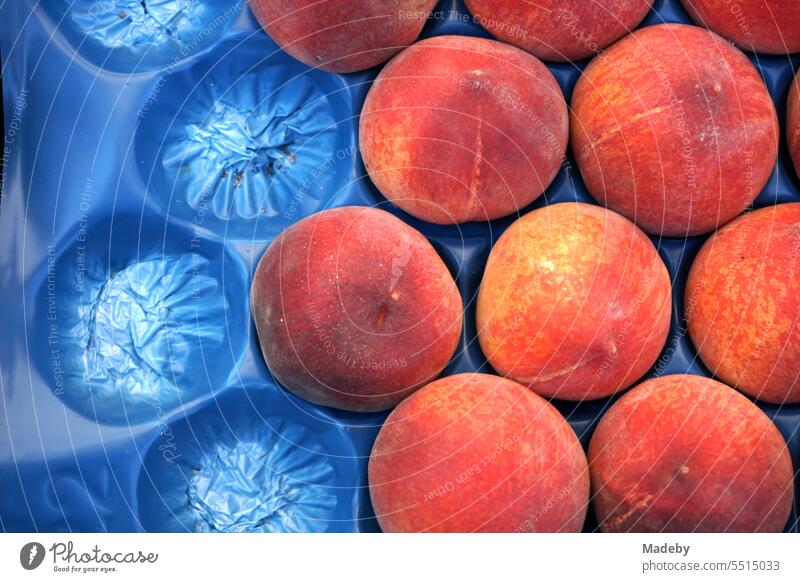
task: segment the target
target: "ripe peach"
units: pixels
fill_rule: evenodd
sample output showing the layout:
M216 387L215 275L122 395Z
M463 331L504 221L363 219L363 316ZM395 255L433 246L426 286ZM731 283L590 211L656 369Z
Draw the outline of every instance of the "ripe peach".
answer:
M313 403L354 411L386 410L441 373L457 346L462 324L462 301L449 271L428 241L418 232L387 212L367 207L345 207L319 212L292 226L271 243L258 264L251 291L252 310L264 358L273 376L290 391Z
M692 265L687 282L685 302L689 333L703 362L715 376L755 398L774 403L800 403L800 203L788 203L758 210L740 217L719 231L704 244Z
M568 113L562 93L552 74L538 59L514 47L492 40L458 36L439 36L416 43L392 60L381 72L369 92L360 119L361 152L372 181L391 202L414 216L432 222L446 224L488 220L511 214L539 197L557 174L565 152L568 135Z
M608 0L601 2L582 0L537 0L533 2L520 2L516 0L466 0L466 5L478 23L500 40L517 46L545 60L558 61L569 61L580 60L596 53L630 32L642 21L652 6L653 0Z
M689 25L667 24L642 28L619 42L588 65L573 93L572 141L579 168L590 192L598 201L623 214L652 235L685 236L708 232L734 218L753 201L769 178L777 158L779 132L775 108L760 75L743 53L710 31Z
M479 342L487 359L498 373L528 386L541 395L572 400L594 399L610 395L629 386L643 375L657 359L669 332L671 305L671 285L667 270L649 239L627 219L602 207L577 203L562 203L535 210L511 225L491 251L477 301L477 321Z
M681 0L684 7L694 21L729 39L745 50L767 53L784 54L800 51L800 11L797 0L715 0Z
M787 136L790 154L794 163L796 171L800 176L800 74L798 74L790 88L787 109Z
M648 380L622 397L601 420L591 440L589 454L594 509L602 531L609 532L778 532L784 528L792 506L793 470L787 446L778 430L766 415L745 397L721 383L700 376L674 375Z
M437 0L395 0L391 2L377 2L371 0L249 0L252 11L267 34L289 54L305 64L331 72L344 73L364 70L384 62L417 39Z
M576 532L581 530L588 504L589 482L585 455L571 427L549 403L515 382L484 374L460 374L439 379L420 390L403 402L391 413L376 439L369 461L369 482L371 499L380 525L387 532L511 532L515 531Z

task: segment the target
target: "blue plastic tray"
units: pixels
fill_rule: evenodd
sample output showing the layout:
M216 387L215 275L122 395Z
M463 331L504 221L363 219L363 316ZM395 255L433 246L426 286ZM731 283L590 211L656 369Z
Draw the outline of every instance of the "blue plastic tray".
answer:
M4 305L0 341L0 529L16 531L378 531L367 490L366 467L371 445L386 414L350 414L309 405L277 387L263 363L249 316L248 289L256 263L269 241L285 227L316 211L343 204L381 205L425 233L451 268L467 306L461 349L444 373L490 370L475 339L474 302L490 246L515 217L482 224L446 227L425 224L391 207L367 179L357 146L358 114L376 70L343 76L310 70L281 51L259 28L245 3L237 0L149 0L146 14L139 0L17 0L0 4L6 142L4 196L0 213L0 304ZM681 313L686 272L705 237L688 239L654 239L675 285L672 329L665 349L650 375L688 372L707 375L688 339ZM800 58L752 56L775 100L783 124L789 82ZM800 199L800 181L792 168L784 140L777 167L755 206ZM458 0L446 0L435 9L450 16L429 21L422 35L456 34L486 36ZM551 187L532 207L567 201L592 202L570 157ZM614 399L579 404L556 402L586 446L595 423ZM760 405L787 438L795 467L800 466L800 406ZM657 0L644 24L689 21L676 0ZM585 63L549 65L568 99ZM788 530L798 532L798 486ZM585 530L597 527L590 511Z

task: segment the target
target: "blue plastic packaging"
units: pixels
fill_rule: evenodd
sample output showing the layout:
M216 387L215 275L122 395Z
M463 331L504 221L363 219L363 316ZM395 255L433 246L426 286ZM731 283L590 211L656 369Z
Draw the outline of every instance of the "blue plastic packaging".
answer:
M371 445L386 415L345 413L310 405L278 387L264 365L249 315L248 290L257 261L276 233L311 213L340 204L381 205L426 234L456 277L467 311L460 350L445 372L490 371L475 339L474 302L490 246L515 218L449 227L427 224L391 207L368 180L357 148L358 113L377 70L340 76L310 69L285 54L261 31L243 0L19 0L0 4L5 135L3 200L0 209L0 304L4 305L0 341L0 529L15 531L379 531L369 502L366 468ZM687 336L682 305L684 284L691 261L706 237L653 239L672 276L675 300L671 334L650 375L686 372L707 375ZM784 124L788 86L800 58L749 55L764 78ZM800 185L783 140L777 166L755 206L800 200ZM486 35L458 0L443 0L422 34ZM544 197L522 212L553 202L592 201L570 156ZM585 445L611 399L585 403L555 402ZM795 468L800 467L800 407L759 404L787 438ZM689 21L676 0L658 0L643 25ZM549 65L568 99L587 61ZM787 531L798 531L799 482ZM597 527L590 511L585 530Z

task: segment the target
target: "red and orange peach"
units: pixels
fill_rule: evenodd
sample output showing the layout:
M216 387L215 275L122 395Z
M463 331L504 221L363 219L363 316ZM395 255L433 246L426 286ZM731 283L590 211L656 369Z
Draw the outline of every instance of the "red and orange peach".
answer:
M765 53L784 54L800 51L800 11L797 0L681 0L684 7L695 22L712 30L737 44L742 49Z
M313 403L354 411L371 411L389 409L418 388L439 375L455 351L462 326L462 301L449 271L432 246L420 233L385 211L364 207L346 207L320 212L293 225L272 242L258 264L251 291L251 306L264 358L273 376L290 391Z
M511 225L492 249L481 285L477 305L478 337L485 356L497 372L529 387L541 395L571 400L596 399L623 390L644 375L657 359L669 331L671 307L671 284L667 270L652 243L640 229L623 217L602 207L577 203L562 203L535 210Z
M361 114L360 127L361 153L372 180L389 201L415 216L431 222L447 224L489 220L514 213L537 198L554 179L563 161L568 135L568 115L565 101L555 78L538 59L514 47L493 40L456 36L439 36L416 43L392 60L381 72L369 92Z
M466 0L466 5L478 23L500 40L517 46L544 60L557 61L570 61L579 60L597 53L634 29L645 18L654 0L607 0L600 2L581 0L537 0L533 2L520 2L516 0Z
M790 87L787 108L787 137L790 155L792 159L798 175L800 175L800 74L797 75Z
M773 403L800 403L800 203L789 203L761 209L740 217L716 233L703 246L691 267L686 288L685 307L689 334L703 362L716 377L755 398Z
M765 414L745 397L721 383L699 376L675 375L648 380L624 395L601 420L591 440L589 458L594 509L601 529L606 532L781 532L787 522L793 500L793 467L786 444L777 428Z
M779 129L774 105L760 75L743 53L709 30L681 24L664 24L641 29L617 43L590 63L575 88L572 100L572 145L583 179L595 199L626 216L652 235L685 236L709 232L734 218L752 202L769 179L777 158Z
M576 532L582 529L588 502L589 482L585 455L571 427L548 402L515 382L484 374L461 374L440 379L424 387L403 402L391 413L376 439L369 461L370 494L378 521L385 532Z
M378 2L370 0L249 0L252 11L267 34L289 54L305 64L331 72L346 73L367 69L384 62L417 39L437 0L395 0L391 2Z

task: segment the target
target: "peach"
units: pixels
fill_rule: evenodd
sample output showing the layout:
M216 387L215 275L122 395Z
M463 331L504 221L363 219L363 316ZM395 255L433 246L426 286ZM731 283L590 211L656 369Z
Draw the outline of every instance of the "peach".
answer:
M556 61L576 61L597 53L634 29L645 18L654 0L608 0L601 2L582 0L537 0L533 2L520 2L516 0L466 0L466 5L478 23L500 40L515 45L545 60Z
M437 0L395 0L391 2L378 2L371 0L249 0L250 7L260 24L271 38L293 57L310 66L337 73L347 73L367 69L384 62L417 39Z
M775 108L761 77L743 53L710 31L689 25L667 24L642 28L619 42L589 64L576 86L572 101L572 145L586 187L598 201L630 218L647 232L667 236L686 236L708 232L738 215L754 200L769 178L777 158L779 132Z
M787 109L787 136L790 154L797 172L800 176L800 75L799 73L790 87Z
M390 415L378 435L370 456L368 473L371 499L380 525L385 532L576 532L581 530L588 504L589 482L585 455L571 427L548 402L515 382L484 374L461 374L443 378L424 387L399 405Z
M287 229L269 245L258 265L251 290L251 306L264 358L273 376L289 390L312 403L353 411L386 410L440 374L457 348L462 325L462 301L448 269L427 240L420 233L385 211L366 207L343 207L314 214Z
M650 240L629 220L605 208L579 203L562 203L535 210L511 225L492 249L480 288L477 304L478 339L485 355L497 372L529 387L541 395L571 400L594 399L610 395L627 387L644 375L657 359L669 332L671 307L671 285L667 270Z
M745 397L721 383L701 376L673 375L653 379L641 384L622 397L601 420L591 440L589 454L594 509L601 529L606 532L779 532L785 527L792 506L793 470L788 448L779 431L767 416Z
M759 52L777 54L786 54L800 51L800 11L797 0L715 0L680 0L694 22L706 27L734 42L742 49Z
M771 403L800 403L800 203L789 203L761 209L740 217L716 233L704 244L691 267L686 286L685 307L689 334L703 362L716 377L753 397Z
M568 113L562 93L552 74L538 59L514 47L493 40L456 36L440 36L416 43L397 56L381 72L369 92L361 114L360 127L361 152L371 179L389 201L418 218L436 223L447 224L489 220L510 214L536 199L555 178L564 157L568 135Z

